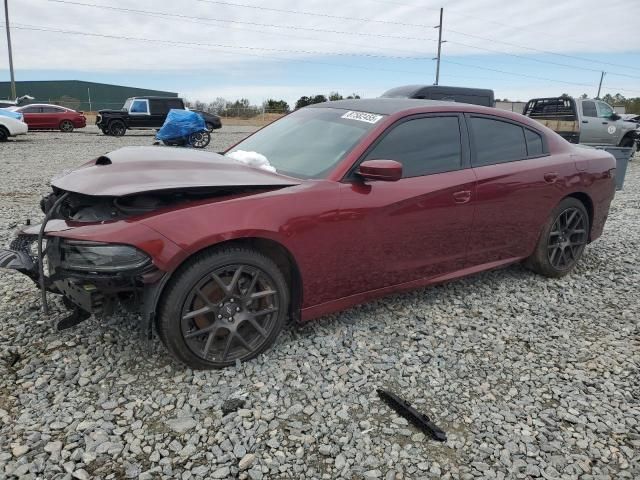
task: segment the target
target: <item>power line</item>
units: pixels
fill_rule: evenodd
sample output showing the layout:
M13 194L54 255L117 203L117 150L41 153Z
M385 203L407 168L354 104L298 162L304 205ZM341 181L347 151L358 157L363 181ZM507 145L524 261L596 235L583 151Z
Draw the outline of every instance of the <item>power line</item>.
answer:
M448 60L441 60L444 62L461 66L468 67L505 74L546 81L571 85L593 87L592 84L573 82L554 79L553 78L543 77L497 69L465 63ZM617 87L607 87L611 90L624 91L634 93L638 93L638 91Z
M50 2L117 11L176 21L180 21L197 24L211 26L217 26L223 28L235 30L256 32L255 30L239 27L235 27L227 24L236 24L283 29L291 29L308 31L320 33L330 33L350 35L365 36L407 40L411 37L405 37L380 34L372 34L334 30L277 25L212 18L192 16L181 14L157 11L153 11L84 3L70 0L46 0ZM280 32L262 31L260 33L265 34L295 38L313 41L318 41L337 44L371 48L370 44L366 45L364 44L347 42L339 40L331 40L325 36L321 38L312 38ZM375 47L395 51L401 50L413 53L423 53L418 51L379 46ZM438 41L434 39L421 38L420 41ZM214 23L210 23L200 20L207 20Z
M50 2L124 12L150 16L156 18L164 18L176 21L186 21L193 23L212 26L212 24L200 20L206 20L218 23L221 28L234 29L227 23L283 29L294 29L315 32L377 37L395 39L437 42L439 40L423 37L411 37L346 31L304 27L289 26L213 18L189 16L183 14L118 7L86 3L70 0L46 0ZM561 63L526 56L494 49L487 48L451 40L446 40L450 43L474 49L497 53L539 63L545 63L566 68L575 68L599 73L602 69L594 69L587 67L566 65ZM308 40L355 46L367 48L371 46L329 39L324 37L319 39L298 36L280 32L261 31L261 33L297 38ZM611 75L640 79L640 77L621 73L607 72ZM386 50L401 50L417 54L421 53L414 50L392 48L377 46ZM247 29L240 28L239 30L247 31ZM387 4L396 2L383 2Z
M367 18L342 16L322 13L310 12L298 10L283 9L238 3L219 0L195 0L201 2L230 6L253 9L264 11L270 11L280 13L284 13L333 19L354 21L379 23L383 24L407 26L414 27L429 28L429 25L408 23L393 21L382 20Z
M583 57L555 52L548 51L509 42L507 42L490 38L449 29L447 31L460 35L489 41L537 52L547 54L593 63L597 63L631 69L640 70L640 67L636 67L608 62L590 59Z
M375 33L349 31L297 26L293 25L282 25L226 19L215 18L211 17L193 16L175 13L152 11L102 5L85 3L69 0L46 0L50 2L103 9L133 13L146 14L157 17L167 17L175 20L176 18L199 20L205 20L220 23L226 23L247 25L257 27L266 27L289 30L299 30L320 33L329 33L345 35L384 38L389 39L427 41L437 42L436 39L421 37L416 37ZM193 23L210 24L198 21Z
M141 38L143 37L133 37L67 30L58 29L42 26L23 24L15 24L11 28L22 30L38 31L56 33L113 39L119 40L138 41L148 43L158 43L182 47L205 49L211 51L217 51L228 54L245 55L262 58L271 58L283 61L290 62L291 58L285 58L268 55L261 55L242 52L230 52L221 50L225 48L249 50L261 50L282 52L289 53L311 53L313 52L279 49L272 49L260 47L246 46L231 46L219 44L210 44L198 42L185 42L172 40ZM404 73L420 75L424 75L424 71L420 72L358 65L333 63L303 59L295 59L296 62L302 62L315 64L367 70L373 70L386 71L396 73ZM340 55L341 52L315 52L328 55ZM1 25L0 28L5 29Z

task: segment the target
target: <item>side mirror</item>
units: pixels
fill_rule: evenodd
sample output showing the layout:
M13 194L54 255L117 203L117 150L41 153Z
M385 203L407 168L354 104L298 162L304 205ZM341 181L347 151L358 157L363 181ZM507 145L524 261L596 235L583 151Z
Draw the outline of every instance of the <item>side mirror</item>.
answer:
M393 160L368 160L361 163L356 173L366 180L390 181L396 181L402 178L402 164Z
M617 114L615 112L611 114L610 119L610 120L615 121L620 119L621 117Z

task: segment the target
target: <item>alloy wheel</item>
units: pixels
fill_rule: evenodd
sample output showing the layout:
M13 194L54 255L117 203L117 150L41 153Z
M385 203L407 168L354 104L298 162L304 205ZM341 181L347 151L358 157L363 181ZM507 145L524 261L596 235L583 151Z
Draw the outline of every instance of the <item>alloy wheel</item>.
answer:
M122 121L113 121L109 126L109 130L111 134L112 135L118 137L125 135L126 131L126 127Z
M555 220L550 232L548 242L548 255L549 261L554 268L558 270L566 270L571 268L578 260L587 242L587 228L588 220L582 211L577 208L571 207L561 212Z
M189 144L195 148L205 148L209 144L210 140L210 135L206 130L201 132L194 133L189 136Z
M274 281L267 272L254 266L243 264L237 264L219 268L199 280L188 294L182 307L180 325L183 338L189 349L198 357L208 362L231 362L244 358L257 351L265 344L277 322L280 294Z
M72 132L74 128L73 123L67 120L64 121L60 123L60 130L67 133Z

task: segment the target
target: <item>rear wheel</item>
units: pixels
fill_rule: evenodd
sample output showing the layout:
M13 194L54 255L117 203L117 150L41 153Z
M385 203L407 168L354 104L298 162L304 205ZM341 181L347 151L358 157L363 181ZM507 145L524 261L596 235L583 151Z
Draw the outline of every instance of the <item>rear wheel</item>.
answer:
M73 132L74 128L74 126L72 122L68 120L64 120L60 123L59 127L60 131L67 133Z
M576 199L570 197L563 200L552 212L544 227L534 253L526 262L527 266L537 273L550 277L560 277L569 273L575 266L581 257L588 241L588 233L590 229L590 222L588 213L583 203Z
M0 127L0 142L5 142L8 140L9 134L8 130L5 127L1 126Z
M161 299L158 320L158 332L167 349L179 360L193 368L201 369L220 368L253 358L273 344L285 322L288 309L289 295L287 284L281 272L272 260L255 251L238 248L230 248L199 254L177 273L171 281Z
M205 148L210 142L210 133L207 131L203 131L195 133L189 135L188 143L193 147L196 148Z
M126 132L126 126L124 122L120 120L114 120L109 123L109 131L112 136L121 137L119 136L124 136Z

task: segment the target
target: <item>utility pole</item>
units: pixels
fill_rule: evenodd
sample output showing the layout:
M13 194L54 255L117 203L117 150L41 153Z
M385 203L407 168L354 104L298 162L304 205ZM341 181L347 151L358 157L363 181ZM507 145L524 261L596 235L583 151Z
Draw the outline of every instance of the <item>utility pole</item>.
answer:
M439 83L440 64L441 56L441 46L443 42L442 39L443 15L443 9L441 6L440 10L439 25L433 28L438 28L439 30L438 47L436 60L437 60L436 72L436 76L434 85L438 85Z
M606 72L604 71L602 71L599 85L598 90L598 92L596 98L599 99L600 97L601 90L603 79L606 74Z
M12 99L16 99L17 97L14 74L12 54L12 50L10 33L10 29L8 7L8 0L4 0L5 17L8 52L10 72L11 82L11 91Z

